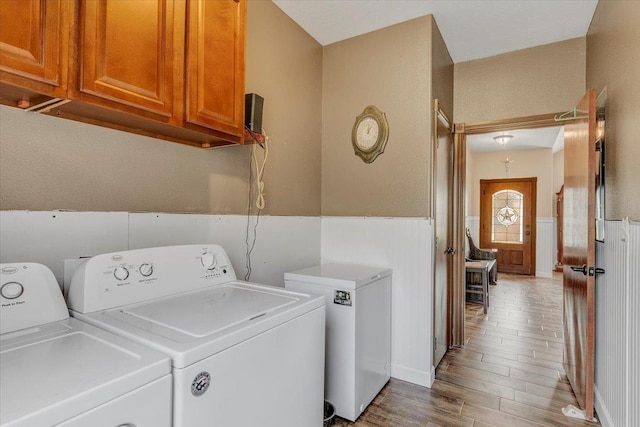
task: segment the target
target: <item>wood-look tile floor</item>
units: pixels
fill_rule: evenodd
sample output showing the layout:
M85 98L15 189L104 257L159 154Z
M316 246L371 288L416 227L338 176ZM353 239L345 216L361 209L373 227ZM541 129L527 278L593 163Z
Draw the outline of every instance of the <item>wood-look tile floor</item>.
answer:
M562 317L562 281L559 275L551 279L534 278L500 273L498 284L490 289L490 306L488 314L484 316L482 305L466 303L466 344L463 349L449 350L436 371L436 380L431 389L392 379L354 424L337 417L334 426L494 426L498 427L541 426L595 426L600 425L563 417L561 410L564 405L577 403L562 367L563 338Z

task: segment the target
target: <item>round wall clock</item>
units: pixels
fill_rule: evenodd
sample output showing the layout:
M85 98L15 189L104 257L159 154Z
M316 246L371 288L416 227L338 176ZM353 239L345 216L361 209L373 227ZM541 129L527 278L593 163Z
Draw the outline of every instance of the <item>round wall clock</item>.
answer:
M362 113L357 116L352 131L352 144L356 155L362 158L364 162L369 163L373 162L379 155L383 153L389 136L389 128L385 113L381 112L376 106L370 105L364 109Z

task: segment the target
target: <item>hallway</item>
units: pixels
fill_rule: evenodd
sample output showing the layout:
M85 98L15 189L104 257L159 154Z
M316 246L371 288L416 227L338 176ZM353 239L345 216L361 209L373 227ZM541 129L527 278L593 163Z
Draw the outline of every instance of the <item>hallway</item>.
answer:
M336 422L338 426L502 426L508 427L531 426L595 426L599 424L571 420L563 416L559 409L568 404L578 405L562 368L563 337L562 328L562 282L560 274L551 279L514 275L500 274L498 284L491 287L489 312L485 316L481 305L466 303L466 344L464 349L449 351L437 369L436 380L431 389L392 379L356 423Z

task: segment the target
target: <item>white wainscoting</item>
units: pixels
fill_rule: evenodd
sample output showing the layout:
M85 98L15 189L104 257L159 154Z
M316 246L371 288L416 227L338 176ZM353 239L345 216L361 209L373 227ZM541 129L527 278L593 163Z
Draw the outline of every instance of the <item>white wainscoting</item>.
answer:
M626 374L625 369L620 369L626 365L626 327L628 288L626 281L628 258L628 244L622 236L623 223L619 221L605 221L605 243L596 243L596 257L598 266L605 268L606 274L597 276L596 281L596 326L595 381L596 409L604 426L621 426L625 425L623 417L626 411L626 403L624 386Z
M640 426L640 408L637 403L640 399L640 319L638 311L640 304L640 224L624 221L605 221L605 235L604 243L598 243L596 247L597 265L605 269L605 274L596 277L596 343L595 366L595 404L602 426L609 427Z
M128 212L76 212L54 211L0 211L0 262L34 262L44 264L50 268L61 286L63 282L64 268L64 260L128 249Z
M556 219L552 217L537 217L536 222L536 276L551 278L553 273L557 256L553 256L557 253L556 230ZM479 246L479 226L480 218L476 216L466 216L466 225L470 230L474 242Z
M132 249L179 244L189 244L206 242L220 244L227 252L238 277L242 280L246 271L246 252L245 239L247 227L247 217L242 215L206 215L131 213L129 223L129 247ZM256 243L251 257L252 261L251 281L284 287L284 273L318 264L320 260L320 233L321 217L260 216L258 224ZM250 238L251 238L257 216L251 216L249 226Z
M433 343L432 322L433 289L432 264L433 226L431 220L423 218L322 217L321 257L323 262L337 261L342 262L375 265L393 268L392 299L392 358L391 375L395 378L430 387L432 383L432 365Z
M557 251L557 243L554 237L556 233L556 224L555 219L551 217L547 218L538 217L536 221L536 276L541 277L552 278L555 265L553 254Z
M245 239L248 217L240 215L209 215L106 212L60 212L0 211L0 262L37 262L49 266L62 287L64 276L64 260L130 249L158 246L197 243L217 243L227 249L238 278L243 278L245 273ZM252 256L252 281L284 287L284 272L320 263L320 217L262 216L259 220L256 243ZM253 215L250 219L250 233L257 219Z
M629 383L627 389L627 406L626 425L631 426L640 426L640 385L640 222L634 222L629 224L628 232L629 242L629 258L627 284L629 288L629 297L627 301L627 338L628 346L626 367L628 371Z

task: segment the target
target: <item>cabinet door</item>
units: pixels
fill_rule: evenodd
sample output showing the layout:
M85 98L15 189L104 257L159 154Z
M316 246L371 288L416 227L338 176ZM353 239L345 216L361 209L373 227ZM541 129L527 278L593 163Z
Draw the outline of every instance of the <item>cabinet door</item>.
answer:
M186 106L186 121L191 124L221 131L238 137L243 134L244 117L244 104L245 30L246 8L245 0L221 0L217 1L197 0L189 0L187 11Z
M175 70L175 52L184 49L179 40L184 40L184 15L180 16L180 7L175 7L179 0L81 0L79 7L77 60L78 80L73 90L73 98L128 113L141 115L169 122L174 114L174 80L182 77L175 75L179 68Z
M66 97L67 62L68 52L68 26L70 10L68 1L60 0L1 0L0 9L0 80L11 85L26 88L36 92L56 97Z

